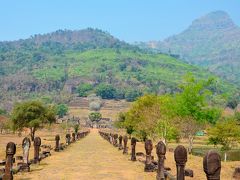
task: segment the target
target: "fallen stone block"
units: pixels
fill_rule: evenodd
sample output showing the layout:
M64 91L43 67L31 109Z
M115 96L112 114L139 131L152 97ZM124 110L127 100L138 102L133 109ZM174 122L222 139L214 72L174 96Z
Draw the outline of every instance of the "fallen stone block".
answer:
M184 174L185 176L192 177L194 176L193 171L194 170L189 169L185 169Z

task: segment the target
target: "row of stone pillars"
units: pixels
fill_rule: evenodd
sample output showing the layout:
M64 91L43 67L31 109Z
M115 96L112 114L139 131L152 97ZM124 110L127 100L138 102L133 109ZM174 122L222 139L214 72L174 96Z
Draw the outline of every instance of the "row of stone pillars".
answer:
M17 164L18 169L16 170L20 171L29 172L30 170L30 165L33 164L38 164L42 158L47 156L44 156L40 158L40 154L41 138L39 137L35 137L34 140L34 157L33 159L29 161L29 153L31 145L31 140L27 137L25 137L22 142L22 146L23 152L22 161ZM2 177L3 180L12 180L13 178L13 168L14 156L16 152L16 147L15 143L11 142L9 142L6 147L6 159L4 173ZM60 143L60 136L58 135L55 136L55 142L56 140L55 149L53 149L57 152L64 149L67 145L83 138L90 132L88 129L87 131L83 131L76 134L72 132L72 141L70 134L66 134L66 146L61 146Z
M185 169L186 164L187 160L187 151L185 147L181 145L177 146L174 151L174 157L176 164L177 173L176 178L168 172L169 168L165 167L164 162L166 158L166 148L165 144L161 141L156 145L156 153L159 161L155 162L153 160L152 152L153 148L153 144L151 140L145 140L145 149L146 155L144 171L149 172L157 171L156 179L159 180L171 179L184 180L186 175L187 176L193 177L193 171L189 169ZM209 151L203 158L203 168L206 175L206 180L220 180L221 164L221 160L220 156L217 152L213 151ZM123 155L128 153L127 141L128 143L128 137L100 130L99 133L102 137L121 150L123 149ZM131 160L136 162L136 147L137 139L133 137L131 140ZM122 139L124 143L122 147L122 145ZM117 139L118 141L120 143L117 143Z

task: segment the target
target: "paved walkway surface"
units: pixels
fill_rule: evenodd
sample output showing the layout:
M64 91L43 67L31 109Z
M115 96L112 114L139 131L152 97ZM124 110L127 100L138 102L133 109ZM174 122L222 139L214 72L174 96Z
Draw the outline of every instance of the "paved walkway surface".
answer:
M50 157L43 160L40 165L35 166L31 166L32 169L30 173L19 173L13 177L15 179L30 180L30 179L51 180L90 180L94 179L99 180L103 179L106 180L123 180L127 179L132 180L148 180L155 179L155 173L145 173L143 164L139 162L131 162L129 159L131 155L123 155L122 152L115 148L101 137L96 130L92 130L88 136L81 140L71 145L65 150L63 152L55 153Z

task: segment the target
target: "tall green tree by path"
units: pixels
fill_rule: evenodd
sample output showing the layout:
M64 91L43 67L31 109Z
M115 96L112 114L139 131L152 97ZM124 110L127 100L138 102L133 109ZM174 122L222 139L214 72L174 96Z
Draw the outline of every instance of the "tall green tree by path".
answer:
M207 122L214 123L218 119L220 115L220 111L216 108L212 108L209 104L209 98L212 94L209 87L214 83L214 79L211 78L207 80L197 80L189 73L185 78L183 82L180 87L182 91L176 94L176 101L174 109L176 110L176 116L179 122L179 126L181 129L184 137L188 138L189 142L189 152L193 151L192 150L194 137L197 131L201 130L202 126Z
M167 145L168 141L179 138L179 131L175 124L175 117L174 106L175 100L172 96L168 95L163 95L159 97L160 105L160 110L161 114L156 125L156 131L159 137L160 136L162 138L163 142Z
M126 117L124 123L123 123L126 128L126 129L130 129L136 133L141 139L145 141L147 138L151 138L154 136L156 129L156 125L161 115L160 108L160 101L158 96L154 95L146 95L139 98L135 101L130 109L126 114Z
M42 102L38 101L25 101L27 102L18 103L15 105L11 115L11 118L13 122L14 128L16 130L21 130L24 128L29 128L30 130L31 139L34 140L35 133L37 129L41 128L44 124L48 123L52 124L51 123L55 122L55 117L56 113L54 108L53 107L44 105Z

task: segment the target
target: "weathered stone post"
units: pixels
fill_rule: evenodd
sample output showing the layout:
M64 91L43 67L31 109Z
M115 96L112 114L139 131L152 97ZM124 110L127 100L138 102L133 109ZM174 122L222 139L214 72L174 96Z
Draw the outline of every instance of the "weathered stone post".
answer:
M123 137L124 146L123 149L123 154L127 154L128 152L127 146L128 138L126 135Z
M177 172L177 180L184 180L185 178L185 165L187 161L187 151L185 147L181 145L177 146L174 152L174 156L176 164Z
M211 150L209 151L205 154L205 155L203 159L203 166L205 174L206 174L207 180L220 180L221 166L221 158L219 154L216 152Z
M70 143L71 140L71 138L70 134L66 134L66 143L68 146L71 142Z
M75 142L76 141L75 137L75 133L72 133L72 142Z
M22 142L23 154L23 163L29 164L29 152L31 145L31 140L27 137L25 137Z
M153 147L152 141L151 140L147 140L146 139L145 144L146 158L144 171L147 172L152 172L153 170L152 163L152 159L151 154Z
M122 144L122 136L120 134L119 139L119 150L122 150L123 149Z
M55 146L55 150L57 153L60 149L59 145L60 137L61 136L57 135L55 137L56 144Z
M232 177L233 180L239 180L240 178L240 167L237 167L237 169L236 167Z
M29 151L31 146L31 142L29 138L27 137L25 137L22 142L23 154L23 163L20 163L20 171L25 171L29 172L30 171L29 160Z
M117 144L118 134L114 134L113 139L114 137L114 144L113 144L116 148L117 146Z
M13 142L9 142L6 147L6 157L5 172L2 178L4 180L13 180L13 171L12 173L13 159L14 155L16 152L16 146Z
M156 149L156 153L158 157L158 167L156 179L159 180L165 180L164 171L164 163L166 151L166 147L164 143L161 141L159 142L158 143Z
M40 162L39 155L40 148L41 144L41 138L39 137L35 137L34 142L34 162L35 164Z
M136 138L132 137L134 138L131 138L131 151L132 149L131 154L131 161L136 161L136 142L137 142Z

